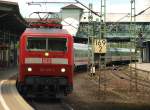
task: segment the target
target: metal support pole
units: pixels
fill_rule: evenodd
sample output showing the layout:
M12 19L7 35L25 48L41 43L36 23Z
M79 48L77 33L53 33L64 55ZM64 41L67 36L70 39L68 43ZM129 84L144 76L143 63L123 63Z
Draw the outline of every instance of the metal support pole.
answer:
M101 21L100 26L100 39L99 37L100 41L102 39L106 39L106 0L101 0L101 12L100 23ZM99 79L99 85L100 85L101 71L103 68L105 71L106 67L106 60L105 53L101 54L103 53L100 53L99 58L99 63L100 67L98 68L100 68ZM104 96L107 88L107 85L105 81L104 86ZM106 75L104 72L103 75L104 79L106 79Z
M136 40L136 23L135 25L136 19L136 13L135 4L135 0L132 0L130 1L131 5L131 10L130 19L131 17L130 22L130 36L131 34L130 38L132 39L133 37L134 46L135 52L134 50L134 55L132 54L132 50L133 46L132 48L132 43L131 41L130 54L131 56L130 61L130 65L132 61L132 56L133 58L133 59L135 62L135 68L133 72L131 66L130 69L130 76L131 74L130 78L131 76L130 83L130 90L132 90L132 85L133 77L133 73L134 71L135 81L135 86L136 92L138 88L137 79L138 75L136 70L137 66L136 59L137 61L137 55Z
M92 15L92 11L91 11L93 7L91 3L89 4L89 8L90 10L89 10L89 16L88 16L88 20L89 20L89 26L88 26L88 46L90 46L90 41L91 41L91 46L92 46L92 56L91 56L92 57L92 62L90 67L90 72L92 77L95 74L95 65L94 65L94 47L93 47L93 40L95 39L93 37L95 37L93 36L93 15ZM89 59L90 59L90 55L89 55ZM90 39L91 37L92 39ZM92 41L91 40L92 40ZM90 49L89 49L90 50ZM89 53L90 53L90 52Z

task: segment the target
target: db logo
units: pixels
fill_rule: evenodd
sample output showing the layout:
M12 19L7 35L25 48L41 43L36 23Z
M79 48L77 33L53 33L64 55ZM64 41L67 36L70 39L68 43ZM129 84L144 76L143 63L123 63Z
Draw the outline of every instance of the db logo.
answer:
M42 63L47 64L51 63L51 59L49 58L42 58Z

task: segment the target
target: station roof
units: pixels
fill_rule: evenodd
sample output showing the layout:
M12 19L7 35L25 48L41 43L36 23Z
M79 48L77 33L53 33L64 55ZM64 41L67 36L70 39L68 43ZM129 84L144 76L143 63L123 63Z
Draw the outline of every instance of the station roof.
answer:
M18 34L21 34L25 29L27 25L26 21L24 20L19 11L19 7L17 3L16 2L4 1L0 1L0 30L4 31L11 32Z

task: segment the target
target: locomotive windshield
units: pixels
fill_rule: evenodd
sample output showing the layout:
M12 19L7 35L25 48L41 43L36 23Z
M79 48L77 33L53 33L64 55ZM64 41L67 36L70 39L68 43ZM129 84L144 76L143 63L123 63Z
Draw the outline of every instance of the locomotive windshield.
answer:
M31 37L28 37L27 42L27 49L31 51L65 51L67 50L66 45L67 39L65 38L37 38L33 37L35 38Z
M27 41L27 49L31 50L35 50L36 51L37 50L38 51L47 49L46 48L46 39L44 38L33 38L29 37Z

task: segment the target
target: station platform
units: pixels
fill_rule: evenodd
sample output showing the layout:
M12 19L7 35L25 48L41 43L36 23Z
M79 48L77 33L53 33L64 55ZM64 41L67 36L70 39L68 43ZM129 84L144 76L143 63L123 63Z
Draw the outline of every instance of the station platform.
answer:
M136 63L136 69L144 71L150 72L150 63ZM135 64L130 64L129 66L133 67L134 68L135 68Z
M10 77L15 76L18 72L18 67L13 67L9 68L6 68L0 69L0 81L3 80L9 79Z

